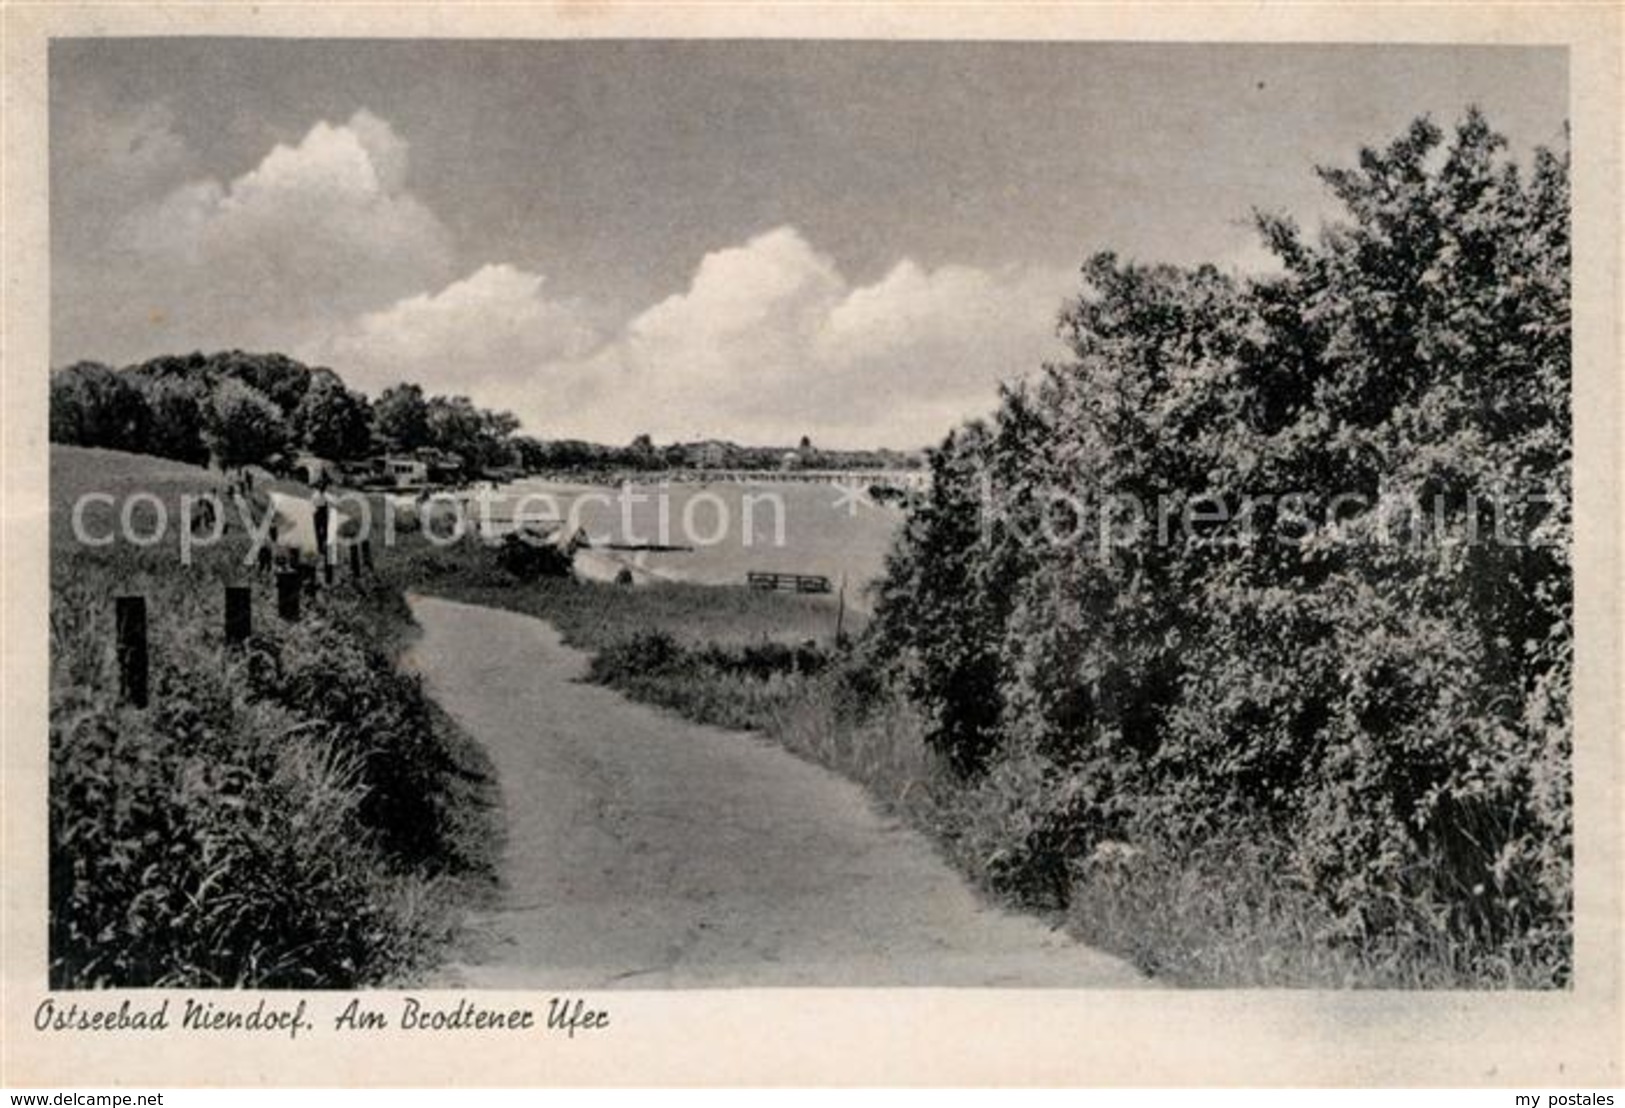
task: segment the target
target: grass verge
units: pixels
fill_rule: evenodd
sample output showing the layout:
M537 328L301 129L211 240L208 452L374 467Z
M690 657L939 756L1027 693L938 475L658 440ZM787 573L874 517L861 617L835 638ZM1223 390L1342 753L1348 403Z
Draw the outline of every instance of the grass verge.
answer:
M271 585L246 565L247 535L232 519L221 542L197 549L183 565L174 526L182 498L211 491L217 479L203 470L140 456L58 447L52 453L50 796L50 977L53 987L351 987L412 982L429 970L455 929L458 909L489 888L496 837L493 782L482 754L425 696L418 680L397 668L397 651L413 634L409 610L387 582L347 582L305 599L304 619L288 625L277 619ZM141 710L120 702L113 638L113 596L144 596L152 662L150 706ZM73 507L87 491L112 496L81 515L92 537L115 533L117 508L143 493L138 533L151 534L161 511L171 523L166 538L143 547L122 539L97 547L74 538ZM255 633L240 647L223 642L224 586L249 584Z

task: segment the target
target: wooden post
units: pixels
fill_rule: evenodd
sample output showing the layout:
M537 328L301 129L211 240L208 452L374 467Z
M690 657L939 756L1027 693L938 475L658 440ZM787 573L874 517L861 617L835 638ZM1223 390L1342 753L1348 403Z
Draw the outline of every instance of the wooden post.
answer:
M362 563L361 548L359 544L353 542L348 546L350 571L353 580L359 580L362 575Z
M116 652L119 671L120 698L138 708L146 708L149 698L149 666L146 605L143 596L120 596L115 598Z
M846 577L843 570L838 596L838 609L835 633L835 644L838 648L842 645L844 636L844 596L846 581Z
M302 573L297 569L278 570L276 577L278 614L283 620L291 622L299 620L300 614L300 595Z
M368 572L371 573L374 569L374 565L372 547L370 539L363 539L360 545L363 562Z
M227 586L225 590L225 640L227 644L236 645L244 643L251 634L252 624L251 589L245 586Z
M331 586L334 582L336 554L336 549L330 542L321 553L323 580L326 585Z

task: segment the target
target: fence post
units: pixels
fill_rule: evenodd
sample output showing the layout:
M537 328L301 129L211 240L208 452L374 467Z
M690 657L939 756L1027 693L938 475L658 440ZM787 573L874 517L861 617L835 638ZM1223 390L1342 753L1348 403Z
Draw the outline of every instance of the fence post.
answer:
M245 586L227 586L225 590L225 642L232 645L241 644L247 640L252 630L251 589Z
M361 543L361 551L363 562L367 571L370 573L374 570L373 553L370 539L364 539Z
M298 569L278 570L276 577L278 614L283 620L291 622L299 620L300 614L300 596L302 575Z
M353 542L348 546L349 554L350 573L353 580L359 580L362 575L362 564L361 549L359 545Z
M139 708L146 708L149 698L149 667L146 606L143 596L120 596L115 598L116 652L119 671L120 698Z
M330 542L321 553L323 581L327 586L331 586L334 582L336 554L336 547Z

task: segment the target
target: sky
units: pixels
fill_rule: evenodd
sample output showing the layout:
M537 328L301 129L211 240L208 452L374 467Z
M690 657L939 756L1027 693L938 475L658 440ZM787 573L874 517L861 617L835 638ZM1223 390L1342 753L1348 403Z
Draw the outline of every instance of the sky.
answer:
M1552 48L1144 44L156 39L56 39L50 52L52 365L90 359L116 365L190 350L277 350L333 369L370 396L401 380L517 413L530 434L623 442L642 432L664 441L719 437L745 442L917 448L995 406L997 385L1063 356L1055 324L1085 258L1107 248L1134 260L1255 270L1270 265L1249 220L1254 208L1293 215L1310 228L1334 213L1312 167L1353 162L1361 146L1385 143L1423 112L1448 125L1477 103L1518 154L1565 141L1567 56Z

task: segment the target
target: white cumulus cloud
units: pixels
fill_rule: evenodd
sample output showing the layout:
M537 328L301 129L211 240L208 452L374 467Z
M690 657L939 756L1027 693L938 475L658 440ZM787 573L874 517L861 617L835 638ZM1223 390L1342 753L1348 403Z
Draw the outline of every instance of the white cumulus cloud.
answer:
M303 353L341 368L350 385L375 392L399 381L415 381L445 392L479 392L484 397L523 395L529 385L545 396L548 383L530 378L541 367L582 358L602 342L579 304L550 300L543 291L544 277L506 264L488 265L434 293L419 294L360 317L326 341Z
M950 265L931 270L904 259L874 284L856 286L795 230L786 226L709 255L699 264L689 288L637 316L595 358L586 379L602 387L585 401L584 416L611 438L647 430L660 438L723 436L765 442L793 442L805 433L831 445L877 443L915 446L935 441L960 420L992 410L998 382L1026 373L1060 353L1054 327L1061 303L1076 283L1068 271L1026 267L987 269Z
M1061 303L1076 286L1070 271L1014 266L992 269L952 265L929 269L905 258L872 285L852 285L833 261L791 227L781 227L704 256L686 287L617 326L598 326L586 305L547 298L542 276L505 265L488 266L436 292L416 295L355 319L309 355L330 363L355 383L372 391L398 380L416 380L432 392L468 392L481 404L514 410L534 434L624 441L644 432L664 441L717 436L758 443L792 443L805 433L826 445L923 445L935 442L957 422L992 410L998 382L1025 374L1061 352L1054 330Z
M296 145L276 145L255 168L232 180L192 179L126 213L112 233L107 264L119 268L117 281L98 280L97 287L118 293L114 301L95 304L109 329L136 332L108 338L110 347L155 345L146 328L161 325L163 348L234 346L284 348L338 320L385 305L449 278L453 270L451 238L439 219L406 186L409 147L390 124L363 110L341 125L318 121Z

